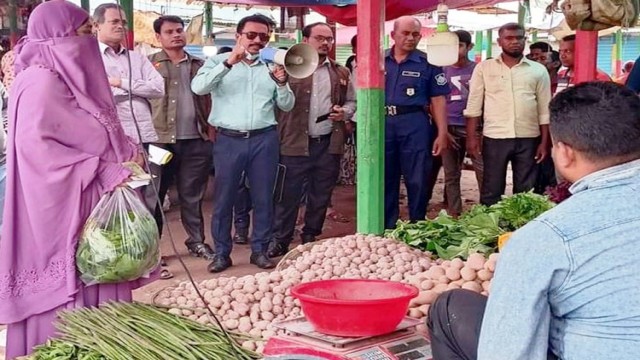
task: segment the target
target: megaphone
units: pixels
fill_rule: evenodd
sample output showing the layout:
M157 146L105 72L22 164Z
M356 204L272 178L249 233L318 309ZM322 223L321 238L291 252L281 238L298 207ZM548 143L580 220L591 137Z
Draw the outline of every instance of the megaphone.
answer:
M316 50L310 45L301 43L293 46L289 50L284 50L267 47L260 50L259 59L266 63L274 63L284 67L289 76L299 79L307 78L313 74L317 68L319 63L319 56Z

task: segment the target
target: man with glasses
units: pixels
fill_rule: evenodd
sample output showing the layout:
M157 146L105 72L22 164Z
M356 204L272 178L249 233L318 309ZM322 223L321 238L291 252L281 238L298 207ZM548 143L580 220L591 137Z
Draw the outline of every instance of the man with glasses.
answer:
M406 187L409 206L409 216L411 221L425 220L427 207L427 177L431 171L433 156L439 156L447 146L448 140L446 104L446 96L451 91L442 68L428 64L426 54L416 49L421 37L421 23L417 18L407 16L397 19L391 35L395 43L385 56L386 77L385 82L386 115L385 130L385 229L395 228L399 215L399 201L400 179L402 175ZM434 140L431 121L435 121L438 131Z
M233 265L230 256L233 247L231 232L234 205L238 192L238 186L244 172L248 180L254 212L250 262L263 269L274 268L274 263L265 255L272 234L273 212L273 191L275 183L279 156L279 142L274 111L276 107L283 111L290 111L294 106L295 98L287 82L287 76L283 67L277 66L272 70L259 59L259 51L267 45L271 35L272 21L263 15L251 15L240 20L237 27L236 44L232 52L210 57L191 82L191 88L198 95L211 94L214 106L208 121L218 132L213 150L216 163L216 178L214 190L214 206L212 222L212 235L214 239L216 256L207 269L212 272L221 272Z
M283 256L287 252L293 236L304 184L306 179L306 206L304 224L302 231L302 243L312 242L321 234L330 200L340 172L340 164L346 138L345 120L350 119L355 109L355 93L351 83L349 70L327 57L336 39L331 28L327 23L313 23L302 29L303 41L318 51L320 63L313 75L303 79L292 79L290 83L296 99L296 104L291 112L278 112L278 124L280 136L280 161L286 168L282 197L275 207L274 239L268 254L271 257Z
M143 144L156 142L158 138L153 124L149 99L158 99L164 97L164 80L144 54L127 50L124 45L127 26L127 19L125 13L119 5L111 3L99 5L95 10L93 17L96 33L110 85L117 105L117 111L125 133L137 143L140 135ZM153 200L149 205L151 210L155 209ZM133 98L129 103L129 92Z
M535 186L537 175L537 164L542 163L548 155L549 146L549 111L548 107L551 97L550 78L546 68L539 63L523 57L525 42L525 30L520 24L510 23L500 27L498 42L502 49L502 54L494 59L486 60L476 66L470 81L470 93L464 114L467 119L467 151L473 157L478 158L482 155L484 170L480 202L488 206L497 203L505 192L508 163L511 162L513 173L513 193L530 191ZM481 121L484 120L482 137L473 135Z

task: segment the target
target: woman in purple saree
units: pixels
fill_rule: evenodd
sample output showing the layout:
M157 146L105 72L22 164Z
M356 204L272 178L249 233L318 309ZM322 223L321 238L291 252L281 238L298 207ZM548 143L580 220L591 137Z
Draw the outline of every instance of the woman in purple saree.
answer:
M85 11L69 2L57 0L39 4L30 17L26 37L16 50L16 76L9 105L9 126L7 160L7 183L4 221L0 243L0 323L7 324L7 359L31 353L32 348L55 334L54 321L59 310L96 305L108 300L131 301L131 290L138 286L138 282L85 286L78 278L75 263L75 253L81 228L102 195L122 184L131 174L121 163L137 158L139 149L125 136L118 119L96 39L91 36L83 36L89 28L89 16Z

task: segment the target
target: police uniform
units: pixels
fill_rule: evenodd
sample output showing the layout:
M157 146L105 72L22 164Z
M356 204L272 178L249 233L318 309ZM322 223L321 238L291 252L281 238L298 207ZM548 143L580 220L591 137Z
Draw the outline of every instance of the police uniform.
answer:
M427 110L431 98L449 94L450 88L442 68L429 64L423 52L415 50L401 63L397 63L389 49L385 57L386 78L385 83L385 110L386 114L385 131L385 228L394 228L399 215L399 197L400 177L403 176L408 196L410 221L425 220L427 206L426 191L426 176L430 172L432 159L431 150L432 139L431 120Z

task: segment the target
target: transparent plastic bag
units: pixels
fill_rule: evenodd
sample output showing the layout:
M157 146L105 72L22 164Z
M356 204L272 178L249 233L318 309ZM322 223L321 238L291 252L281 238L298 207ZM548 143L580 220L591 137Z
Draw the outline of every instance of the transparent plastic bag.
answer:
M155 220L135 192L127 187L118 187L112 192L103 196L98 203L87 220L82 231L76 254L76 266L80 274L81 280L88 285L131 281L146 276L158 266L160 260L159 235Z

